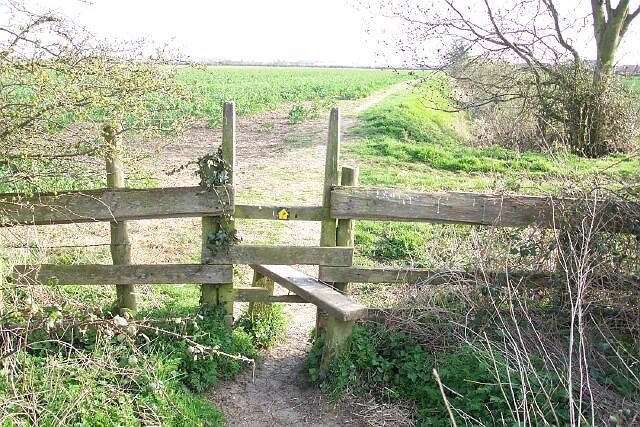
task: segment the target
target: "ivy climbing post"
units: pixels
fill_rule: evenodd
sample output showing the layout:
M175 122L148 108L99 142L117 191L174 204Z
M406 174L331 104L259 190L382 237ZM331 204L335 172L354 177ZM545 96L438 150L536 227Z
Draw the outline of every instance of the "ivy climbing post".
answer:
M223 124L221 149L217 152L220 158L207 163L213 163L215 176L210 180L203 176L206 165L201 164L201 186L204 180L206 185L234 185L235 157L235 130L236 126L235 107L234 102L225 102L223 108ZM202 217L202 244L201 257L204 263L209 257L216 257L212 250L223 250L228 249L228 245L236 242L236 231L233 216ZM234 297L233 282L221 284L201 284L201 304L210 307L221 307L224 311L226 325L231 326L233 322L233 305Z

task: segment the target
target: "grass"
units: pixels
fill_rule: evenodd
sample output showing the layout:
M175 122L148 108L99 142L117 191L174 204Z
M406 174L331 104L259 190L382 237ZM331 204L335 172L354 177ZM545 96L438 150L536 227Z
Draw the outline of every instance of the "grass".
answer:
M364 97L381 88L408 79L408 74L385 70L324 69L320 68L232 67L207 67L200 69L183 69L178 72L177 77L191 95L191 101L182 107L182 112L195 117L206 118L211 125L220 125L222 118L222 104L226 101L235 101L238 116L253 115L278 108L285 104L294 104L290 116L292 122L299 122L316 113L315 104L307 108L300 103L312 101L324 107L340 99L356 99Z
M349 130L354 142L346 144L345 151L356 158L360 165L360 185L405 188L415 190L504 191L529 194L553 193L561 190L568 180L577 183L596 177L627 181L635 178L640 170L640 162L637 156L617 154L598 159L587 159L566 153L550 155L536 152L519 152L498 146L482 147L474 146L469 136L470 118L465 112L452 113L447 94L449 90L446 79L435 76L423 84L398 93L361 114L362 124ZM433 245L434 241L447 242L452 233L457 234L468 232L468 227L445 227L433 224L412 224L358 221L356 235L357 263L362 264L411 265L417 267L442 267L446 260L433 256L439 252ZM449 253L452 268L460 268L464 260Z
M220 379L232 379L247 368L245 363L222 356L191 355L188 342L175 337L153 332L135 333L128 337L122 334L105 335L104 329L93 330L90 326L85 334L54 329L50 332L38 331L29 336L30 349L20 353L19 363L0 363L0 399L8 403L0 409L0 426L22 425L25 419L24 408L34 402L30 417L34 425L53 425L63 418L65 425L89 425L116 426L120 425L215 426L224 424L224 415L201 392L216 385ZM259 349L273 345L283 334L286 319L279 306L264 316L243 316L243 322L232 331L228 330L219 312L201 312L199 301L199 284L143 286L137 287L140 310L135 319L151 319L151 325L187 336L199 344L255 359ZM108 320L115 293L111 286L92 287L67 285L52 288L36 287L25 289L3 286L0 292L0 315L4 323L12 312L4 310L30 298L40 307L36 316L51 318L53 312L58 320L77 315L85 310L94 311ZM49 253L44 261L59 264L84 264L94 262L109 262L108 253L104 248L91 253L78 249L60 250ZM0 255L0 272L3 280L14 262L36 261L37 253L30 254L33 259L15 259L4 250ZM20 323L22 309L10 321ZM69 353L70 343L75 351Z
M472 145L468 136L469 119L465 113L450 113L441 110L451 109L446 97L447 85L443 79L428 79L424 85L396 94L362 114L363 125L351 129L351 134L358 140L344 149L362 161L360 182L364 185L409 188L417 190L506 190L531 193L537 193L557 190L567 178L579 182L594 176L607 176L613 179L630 179L637 173L640 163L636 157L618 154L594 160L564 153L553 156L534 152L519 152L498 146L476 147Z

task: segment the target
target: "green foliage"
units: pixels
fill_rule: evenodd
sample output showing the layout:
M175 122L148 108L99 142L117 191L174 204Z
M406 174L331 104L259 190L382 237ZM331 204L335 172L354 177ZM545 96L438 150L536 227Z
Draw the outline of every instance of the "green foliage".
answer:
M144 47L132 43L126 48L97 43L86 31L61 17L46 13L41 15L17 2L9 2L5 7L5 15L10 20L2 25L8 35L0 41L0 186L19 190L59 188L59 182L72 186L87 184L86 169L78 165L78 159L102 154L106 145L100 133L102 126L107 124L122 131L123 135L134 135L138 137L151 137L181 129L185 117L174 113L188 94L174 76L175 69L166 58L156 55L146 55Z
M82 357L68 358L55 354L44 355L25 355L21 373L11 379L17 387L24 388L22 398L33 405L32 421L25 425L59 425L128 426L156 425L181 426L223 425L224 416L211 402L184 389L179 380L179 360L159 354L149 358L148 363L155 368L150 371L130 357L118 364L104 357L92 362ZM13 398L9 392L11 386L9 377L4 372L0 377L0 397L6 404L4 417L0 422L2 426L24 425L23 402Z
M364 97L378 89L408 79L408 73L397 73L392 71L343 69L256 67L222 67L188 68L180 70L176 76L177 81L183 84L191 95L190 101L182 105L179 114L208 119L211 125L221 124L222 112L222 105L225 101L234 100L238 116L252 115L277 108L286 103L295 103L300 105L300 112L305 111L301 103L314 100L314 105L321 101L320 106L338 99L356 99Z
M480 190L492 189L517 191L526 189L527 193L553 190L555 185L560 186L566 177L579 183L593 176L606 176L616 179L633 179L640 167L638 156L616 154L598 159L586 159L570 154L558 153L551 155L527 151L521 152L498 146L480 147L473 146L467 135L468 117L465 113L452 113L445 110L453 108L449 103L448 86L442 78L429 78L421 85L390 97L363 113L363 125L352 128L351 133L359 138L356 142L345 147L346 151L353 153L364 163L360 178L361 184L425 189Z
M240 329L249 336L253 345L258 349L268 348L274 345L277 341L285 336L287 320L283 308L282 304L269 304L268 306L262 307L258 310L248 310L239 317L236 323L236 327Z
M199 346L255 359L257 352L248 335L241 330L231 331L226 327L222 315L216 312L195 316L185 309L167 308L168 320L146 323L129 321L117 316L112 318L98 307L83 316L93 320L95 327L69 328L59 327L69 313L60 307L38 307L32 303L30 312L47 319L47 329L35 329L28 337L29 349L3 361L0 365L0 397L8 399L9 405L0 411L1 425L15 425L24 421L23 407L36 403L32 412L35 425L51 425L62 416L67 416L65 424L117 426L122 425L222 425L223 417L211 402L192 393L185 386L196 392L200 392L216 384L218 378L232 379L246 368L246 362L205 351L198 351ZM16 423L3 424L12 418ZM175 316L180 312L188 316L184 317ZM25 321L15 317L16 322ZM188 341L180 337L190 337Z
M201 392L215 385L218 378L232 379L245 369L245 364L239 361L221 356L214 355L204 356L194 354L189 343L168 335L159 333L156 340L151 348L154 353L171 355L180 361L178 367L180 380L197 392ZM235 329L232 333L228 330L220 314L212 313L205 316L200 316L194 320L188 320L178 317L169 322L160 324L163 329L177 332L190 337L199 344L209 347L215 348L230 354L240 354L250 358L257 358L257 351L251 341L251 337L240 329Z
M513 383L518 374L501 359L494 365L489 356L476 348L468 346L457 348L455 352L436 352L426 349L405 333L387 331L383 325L368 324L356 326L349 350L331 363L329 375L323 386L337 395L350 391L359 394L371 393L380 398L391 400L401 399L415 404L417 416L423 425L449 425L449 419L442 396L432 372L435 368L447 390L447 398L451 406L486 424L499 424L503 418L511 422L513 401L522 402L523 394L517 383ZM560 391L558 378L541 371L540 379L545 386L559 391L551 396L553 407L560 416L561 423L568 422L567 396ZM317 368L321 354L321 340L317 340L310 355L308 368L312 379L317 380ZM540 394L537 403L546 415L545 420L554 424L550 404ZM497 379L507 386L511 384L508 400L502 392ZM457 418L459 423L463 421L458 413ZM534 385L538 379L531 379Z

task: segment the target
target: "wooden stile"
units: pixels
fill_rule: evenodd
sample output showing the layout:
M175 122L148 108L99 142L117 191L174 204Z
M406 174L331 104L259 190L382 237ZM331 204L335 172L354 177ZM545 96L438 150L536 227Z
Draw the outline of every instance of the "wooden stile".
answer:
M343 321L348 321L360 319L366 317L367 308L354 302L348 297L342 294L336 290L312 277L305 274L289 266L283 265L253 265L252 268L265 276L270 278L292 292L298 295L307 301L316 305L331 316L335 317Z
M177 284L206 282L211 283L224 283L232 279L232 268L228 266L193 264L146 264L112 265L93 264L77 265L59 265L44 264L40 265L18 265L13 268L12 279L18 282L23 282L34 284L67 285L65 284L82 285L121 284Z

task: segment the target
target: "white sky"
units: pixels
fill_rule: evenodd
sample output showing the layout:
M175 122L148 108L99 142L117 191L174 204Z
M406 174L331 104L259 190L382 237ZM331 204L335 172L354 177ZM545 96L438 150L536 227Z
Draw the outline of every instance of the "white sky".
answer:
M145 37L159 44L168 42L193 60L222 59L253 61L269 61L284 60L288 61L311 60L322 64L363 65L380 63L375 52L379 50L378 42L370 40L367 30L370 26L364 13L350 0L282 0L274 1L235 0L227 1L203 0L92 0L90 4L75 0L38 0L38 4L58 11L82 25L101 38L134 39Z
M359 5L361 0L104 0L24 0L28 4L34 4L55 10L82 25L100 38L117 41L145 38L159 45L168 44L193 60L233 60L271 62L280 60L289 61L312 61L319 64L344 65L379 65L394 66L401 65L406 58L396 52L398 32L402 27L400 21L379 17L379 10L372 14ZM639 17L626 36L618 56L618 63L640 64ZM561 11L562 16L575 19L589 15L589 0L557 0L556 5ZM587 26L578 38L584 41L577 46L587 59L594 56L593 37L588 21ZM437 48L442 46L441 41L422 45L426 64L437 61ZM427 0L394 0L400 4L417 2L427 6L434 3ZM475 8L480 0L455 0ZM630 3L634 8L638 1L634 0ZM493 0L494 5L500 4L500 0Z

